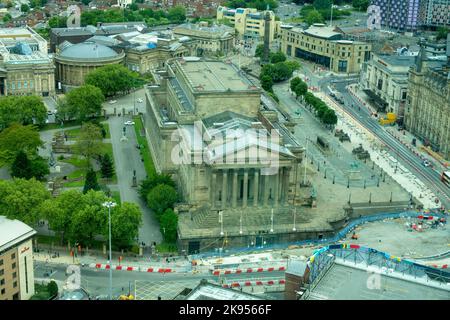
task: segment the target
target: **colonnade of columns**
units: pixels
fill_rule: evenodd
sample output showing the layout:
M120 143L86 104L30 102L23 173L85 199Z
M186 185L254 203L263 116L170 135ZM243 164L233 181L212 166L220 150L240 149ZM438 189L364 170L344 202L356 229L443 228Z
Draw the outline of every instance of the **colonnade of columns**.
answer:
M288 205L289 181L291 167L280 167L275 174L267 175L261 174L261 169L257 168L221 169L213 169L211 173L210 192L210 200L213 208L219 209L243 207L271 206Z

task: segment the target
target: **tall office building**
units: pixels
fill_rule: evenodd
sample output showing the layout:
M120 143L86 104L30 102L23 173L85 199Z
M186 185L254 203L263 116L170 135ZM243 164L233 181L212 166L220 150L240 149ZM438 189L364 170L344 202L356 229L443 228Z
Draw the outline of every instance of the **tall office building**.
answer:
M372 0L370 4L380 6L381 22L381 27L397 31L415 31L420 25L420 21L419 17L421 5L426 1L423 0Z

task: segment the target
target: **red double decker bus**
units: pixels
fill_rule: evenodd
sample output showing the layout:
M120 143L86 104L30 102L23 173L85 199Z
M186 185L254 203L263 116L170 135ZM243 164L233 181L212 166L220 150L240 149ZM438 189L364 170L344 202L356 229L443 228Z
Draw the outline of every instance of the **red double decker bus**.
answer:
M450 171L444 171L441 176L441 181L449 187L450 187Z

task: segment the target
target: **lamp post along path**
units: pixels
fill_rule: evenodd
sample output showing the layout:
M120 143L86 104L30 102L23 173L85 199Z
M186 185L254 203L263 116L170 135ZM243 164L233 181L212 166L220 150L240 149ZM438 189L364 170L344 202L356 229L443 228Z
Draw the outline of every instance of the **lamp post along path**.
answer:
M111 208L115 207L116 203L112 201L107 201L102 204L103 206L108 208L109 231L109 267L110 265L109 272L109 299L112 300L112 269L111 265L112 261L112 257L111 232Z

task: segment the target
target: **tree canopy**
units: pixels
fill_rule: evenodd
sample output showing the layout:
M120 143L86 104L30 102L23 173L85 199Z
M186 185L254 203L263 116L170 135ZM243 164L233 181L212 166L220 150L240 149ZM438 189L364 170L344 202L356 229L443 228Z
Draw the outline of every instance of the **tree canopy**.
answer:
M271 10L272 10L278 7L278 1L274 0L229 0L225 2L225 6L227 7L234 8L255 8L259 10L266 10L268 5Z
M39 133L35 126L31 125L24 126L16 123L12 125L0 132L0 166L12 163L16 157L18 152L23 151L29 156L35 156L37 153L37 148L43 146L43 142L40 137Z
M142 214L138 205L134 203L128 203L126 202L114 208L111 213L111 225L112 241L120 248L124 248L129 247L132 242L138 237L139 233L139 228L142 224ZM106 227L104 233L106 239L107 236L107 229Z
M8 218L13 219L17 219L33 227L41 217L41 206L51 195L44 184L32 178L29 180L24 179L0 180L0 212Z
M64 99L59 100L58 116L64 120L76 118L74 119L84 120L90 117L100 114L102 109L102 103L106 100L102 92L98 87L91 85L83 85L68 92Z
M86 76L85 81L86 85L91 85L100 88L103 95L109 97L117 94L118 93L127 92L134 88L141 86L142 84L138 74L129 70L129 69L122 65L118 64L114 64L101 67L91 72Z
M159 184L150 191L147 196L147 203L150 209L154 211L159 220L161 216L167 208L172 208L175 203L178 199L178 195L174 187L164 184Z
M0 98L0 129L4 128L15 122L27 125L28 124L35 124L39 125L44 124L47 117L47 110L41 98L37 96L8 96Z
M164 241L168 243L175 243L177 238L178 215L170 208L165 211L161 217L160 222L160 226L161 232L163 235Z
M72 148L75 153L85 157L90 165L90 160L94 158L99 157L103 152L103 147L102 140L103 138L101 130L97 125L90 123L84 123L77 138L75 143Z

